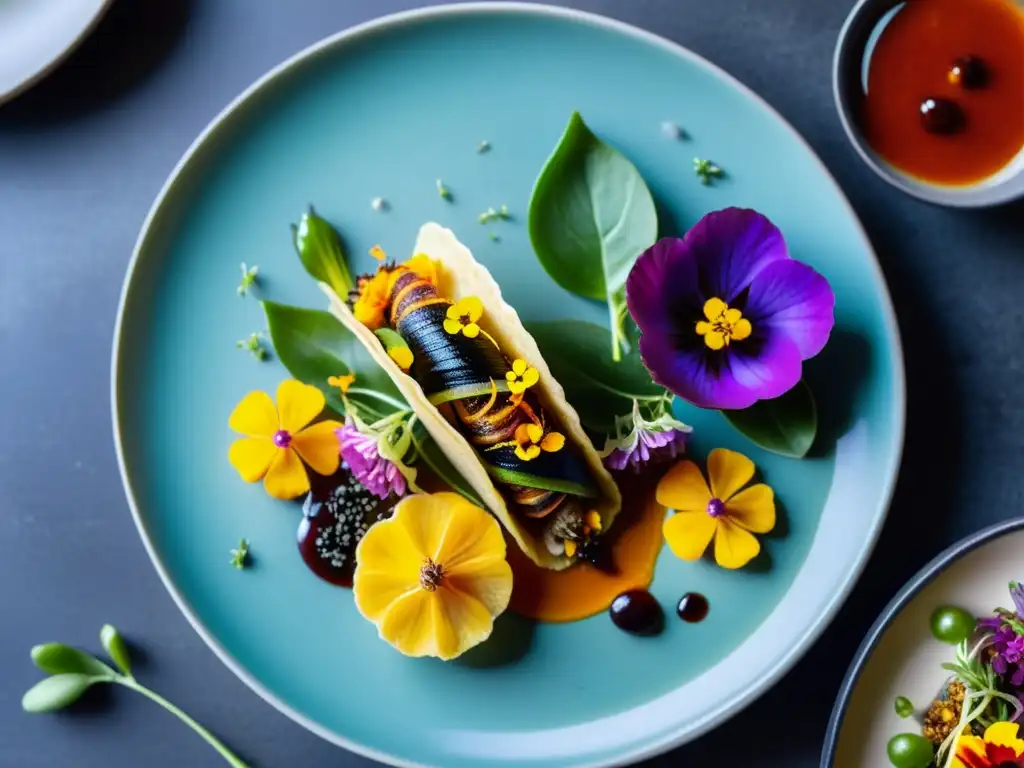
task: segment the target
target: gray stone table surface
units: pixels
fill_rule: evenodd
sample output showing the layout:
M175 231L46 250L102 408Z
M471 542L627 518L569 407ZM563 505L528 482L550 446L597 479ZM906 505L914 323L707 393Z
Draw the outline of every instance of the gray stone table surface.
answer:
M104 22L67 63L33 90L0 109L0 649L0 764L1 768L221 766L208 747L170 716L125 690L92 697L72 712L50 716L22 715L19 696L39 677L27 658L31 644L54 639L96 649L96 632L103 621L115 623L140 648L142 678L217 732L255 767L368 766L372 764L321 741L264 703L216 659L177 610L147 559L124 500L112 445L109 406L109 358L118 291L142 220L170 170L199 131L241 90L275 64L327 34L379 15L422 4L404 0L116 0ZM846 143L831 100L830 63L835 39L853 0L574 0L566 4L616 17L672 38L725 68L767 99L807 138L846 190L875 244L896 302L908 363L909 413L905 458L891 516L865 575L824 637L779 685L727 724L650 766L758 766L762 768L810 768L818 764L822 735L843 673L872 619L907 578L945 545L989 523L1022 514L1024 417L1024 204L971 212L941 209L907 198L874 177Z

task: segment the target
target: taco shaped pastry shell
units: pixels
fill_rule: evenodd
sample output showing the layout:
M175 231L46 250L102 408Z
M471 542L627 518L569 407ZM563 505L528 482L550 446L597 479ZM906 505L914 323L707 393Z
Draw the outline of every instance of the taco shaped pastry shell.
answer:
M608 530L621 506L621 495L565 397L516 311L504 301L497 282L450 230L430 222L421 228L411 260L402 265L382 266L375 275L362 277L348 304L323 282L321 286L330 299L330 311L357 337L392 379L440 448L527 555L542 568L566 569L590 540ZM407 374L386 351L381 337L399 339L412 351L412 363Z

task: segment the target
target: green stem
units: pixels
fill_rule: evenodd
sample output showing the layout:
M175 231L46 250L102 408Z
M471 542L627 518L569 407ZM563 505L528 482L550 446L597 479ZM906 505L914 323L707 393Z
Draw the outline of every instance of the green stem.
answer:
M211 746L234 768L249 768L246 764L234 754L208 730L175 705L156 693L138 683L133 677L119 677L115 682L145 696L176 716L198 734Z

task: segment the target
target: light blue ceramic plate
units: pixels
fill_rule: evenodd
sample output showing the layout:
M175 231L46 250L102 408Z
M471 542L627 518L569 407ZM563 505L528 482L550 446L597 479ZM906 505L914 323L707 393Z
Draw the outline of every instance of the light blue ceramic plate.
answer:
M899 461L904 421L904 374L893 309L869 243L839 188L800 137L762 101L723 72L678 46L615 21L532 5L485 4L412 12L347 31L307 50L251 87L204 132L172 175L144 226L123 292L113 359L114 430L127 494L145 544L174 598L209 645L253 689L295 720L337 744L394 764L461 766L594 766L628 762L681 744L723 721L778 680L822 631L860 572L885 516ZM837 294L837 329L827 350L807 369L823 416L817 456L800 462L759 452L714 413L680 412L695 428L694 453L721 446L742 450L755 460L784 506L783 522L766 541L768 566L735 573L662 556L652 590L669 611L683 591L697 590L710 598L712 614L699 626L672 621L662 637L640 640L618 631L605 616L569 625L541 625L524 639L511 619L501 621L496 640L454 664L403 658L376 637L375 628L358 616L348 592L329 587L306 570L295 549L299 510L241 482L227 462L228 413L253 387L271 391L286 374L277 362L257 363L234 345L264 323L257 301L235 296L240 261L259 265L265 298L321 308L324 299L293 254L288 226L311 203L343 231L357 270L370 268L369 246L379 242L392 256L408 253L420 224L433 219L452 228L496 275L507 298L527 320L578 317L605 323L605 309L568 295L550 281L533 257L523 223L532 183L574 109L637 164L661 204L666 232L682 231L709 210L734 205L757 207L781 226L793 254L826 274ZM710 158L728 171L727 180L703 187L691 171L694 155ZM243 536L251 540L257 565L244 573L230 568L227 551ZM514 220L482 227L478 212L507 203ZM659 127L668 119L685 127L689 140L666 140ZM442 201L433 186L439 176L452 189L454 203ZM391 202L387 213L370 208L376 195ZM492 142L490 154L475 152L480 140Z

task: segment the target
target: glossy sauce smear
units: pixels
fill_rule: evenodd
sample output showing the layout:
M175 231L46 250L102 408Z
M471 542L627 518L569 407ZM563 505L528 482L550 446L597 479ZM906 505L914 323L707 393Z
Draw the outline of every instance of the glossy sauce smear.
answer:
M870 55L867 89L859 114L867 142L892 165L911 176L930 182L953 186L973 184L996 173L1012 162L1024 146L1024 9L1013 0L909 0L886 25Z

